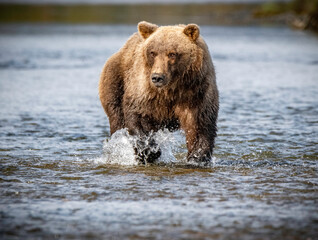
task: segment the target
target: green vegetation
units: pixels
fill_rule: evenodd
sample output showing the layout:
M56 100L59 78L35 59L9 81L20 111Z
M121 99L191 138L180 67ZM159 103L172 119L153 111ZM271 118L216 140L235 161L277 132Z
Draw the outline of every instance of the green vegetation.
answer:
M196 4L192 3L186 4L37 4L20 4L0 3L0 22L12 22L16 23L23 22L56 23L73 23L77 24L90 23L113 24L135 24L142 20L153 22L163 25L167 24L188 23L196 23L202 25L284 25L289 24L299 29L309 29L318 31L318 0L293 0L290 2L269 2L264 4L258 3L212 3Z
M308 14L313 15L318 13L318 0L295 0L290 3L291 7L291 9L297 13L298 14Z
M242 3L228 4L217 3L211 4L207 4L95 4L43 4L39 5L23 4L0 4L0 22L33 22L68 23L92 23L115 24L135 24L139 21L144 20L161 24L166 24L189 23L194 22L201 25L239 25L258 24L263 21L256 19L257 23L254 22L253 12L260 4L240 4Z
M254 12L254 16L260 18L272 17L279 15L285 15L286 20L293 26L297 28L304 29L308 29L318 31L318 0L294 0L288 3L277 3L271 2L263 4L258 10Z

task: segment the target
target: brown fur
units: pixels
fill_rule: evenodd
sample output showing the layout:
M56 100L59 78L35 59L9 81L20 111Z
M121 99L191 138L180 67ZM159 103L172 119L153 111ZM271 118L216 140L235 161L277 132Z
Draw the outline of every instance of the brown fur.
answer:
M215 73L211 58L206 44L200 34L199 27L194 24L174 26L164 26L160 27L146 22L139 22L138 27L138 32L131 36L124 46L106 62L101 75L99 86L99 93L101 102L110 122L111 134L120 129L127 128L130 134L143 136L147 136L150 132L154 132L166 127L173 130L179 127L185 131L188 151L188 160L208 162L212 155L217 130L216 126L219 104ZM159 82L155 82L156 76L161 78Z

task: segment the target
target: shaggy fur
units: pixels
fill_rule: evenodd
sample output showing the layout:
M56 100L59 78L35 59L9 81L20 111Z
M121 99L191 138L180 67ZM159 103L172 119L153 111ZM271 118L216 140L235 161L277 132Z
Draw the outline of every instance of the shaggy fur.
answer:
M159 26L142 21L138 25L138 33L133 34L122 48L107 61L102 72L99 85L99 92L101 103L110 121L111 134L120 129L127 128L130 134L139 136L143 139L153 132L166 128L173 130L180 128L184 130L186 136L189 161L206 162L211 159L217 130L216 124L219 106L218 93L215 77L215 72L207 46L200 34L199 27L194 24L174 26ZM160 156L160 152L149 153L149 149L145 152L136 150L136 154L141 161L150 161Z

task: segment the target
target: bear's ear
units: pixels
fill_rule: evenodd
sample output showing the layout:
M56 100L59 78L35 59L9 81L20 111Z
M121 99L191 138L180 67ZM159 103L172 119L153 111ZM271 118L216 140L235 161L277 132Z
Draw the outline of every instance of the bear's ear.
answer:
M149 23L145 21L141 21L143 22L139 22L138 27L139 34L145 39L147 39L153 32L157 30L158 26L154 24Z
M188 24L183 31L184 34L188 36L191 40L196 41L199 36L200 32L198 25L194 24Z

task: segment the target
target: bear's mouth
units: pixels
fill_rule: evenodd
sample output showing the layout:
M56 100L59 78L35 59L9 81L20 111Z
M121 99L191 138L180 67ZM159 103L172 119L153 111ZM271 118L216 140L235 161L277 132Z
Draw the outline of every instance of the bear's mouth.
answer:
M163 82L158 82L154 83L153 81L154 86L158 88L159 88L163 87L167 84Z

